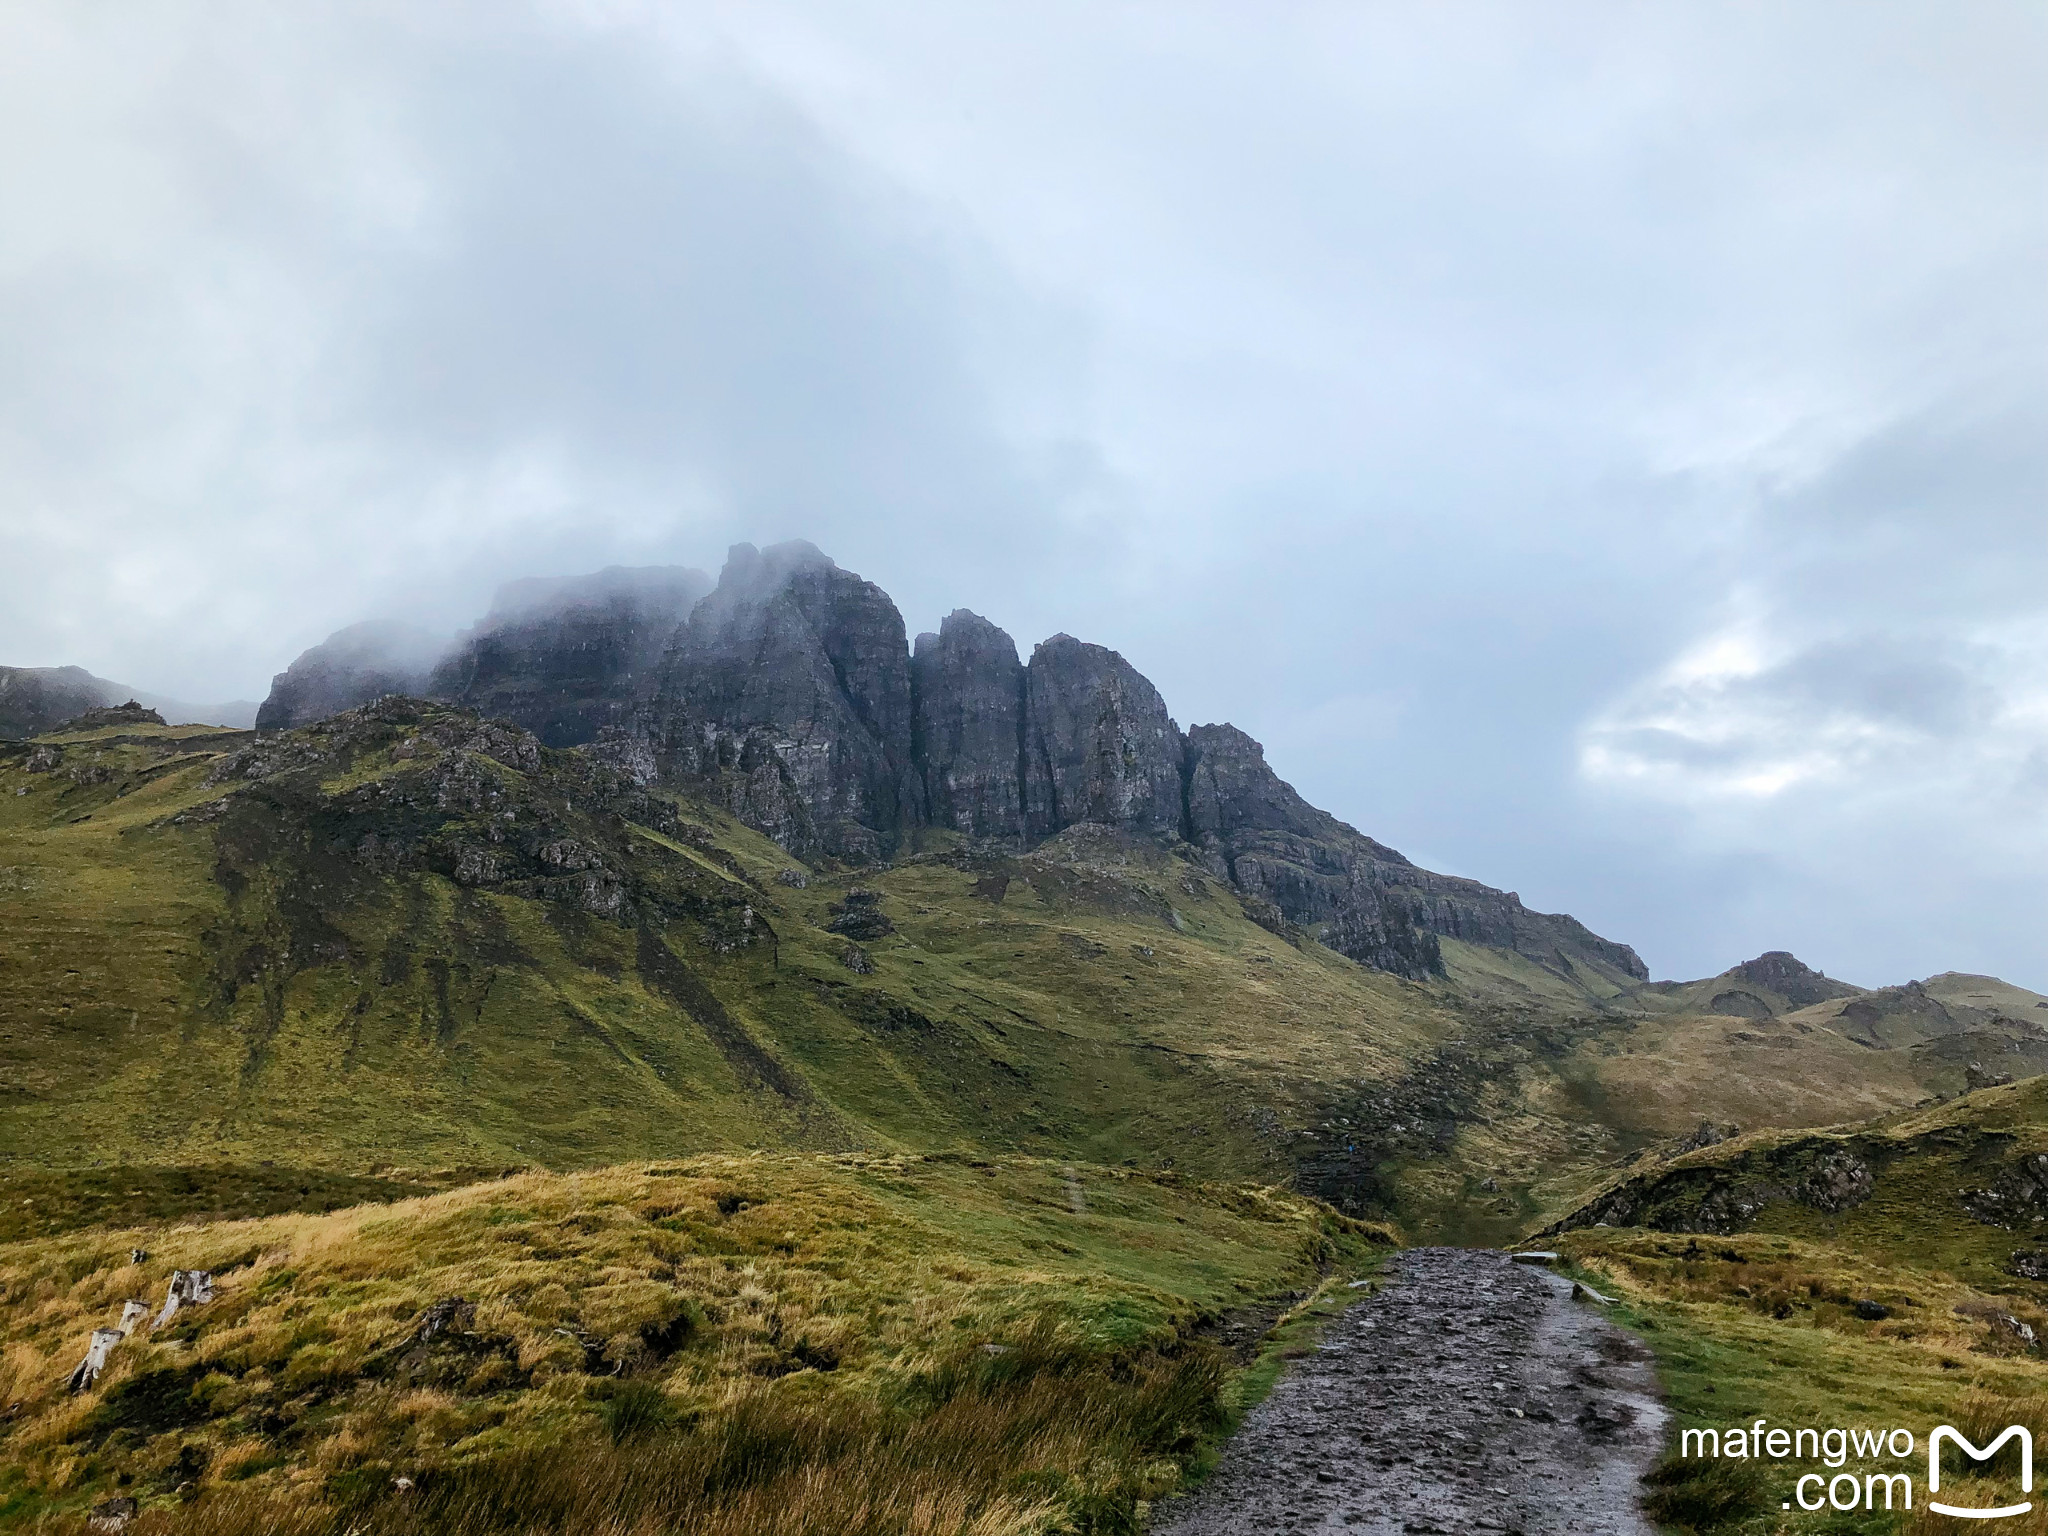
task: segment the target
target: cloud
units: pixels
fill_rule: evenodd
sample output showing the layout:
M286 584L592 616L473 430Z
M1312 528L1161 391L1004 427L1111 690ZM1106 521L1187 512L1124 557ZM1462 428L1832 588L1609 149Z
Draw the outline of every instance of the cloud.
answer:
M47 16L15 40L36 64L90 88L16 104L54 153L13 180L73 181L38 240L20 242L0 296L0 461L10 484L3 524L16 557L50 584L13 605L9 648L97 658L145 647L171 673L232 674L243 688L324 631L365 611L426 609L443 625L467 619L499 578L635 559L713 559L728 539L764 526L855 547L877 526L926 537L972 506L997 530L1020 528L1044 475L994 420L1007 378L978 340L1029 301L971 236L847 155L728 49L679 59L635 32L538 12L315 9L289 25L264 8L160 8L140 40Z
M2048 215L2045 21L2036 10L1491 4L1124 8L542 0L508 6L145 2L115 11L36 0L0 17L0 661L72 663L187 697L245 694L334 627L377 615L455 628L505 579L639 563L716 564L727 541L808 537L897 596L913 631L964 603L1030 641L1064 629L1123 649L1185 720L1235 719L1306 795L1410 853L1517 890L1637 944L1660 970L1702 974L1768 946L1878 979L1964 961L2040 984L2042 718Z
M2038 722L2021 677L2048 659L2038 648L1964 647L1937 639L1919 647L1882 632L1812 645L1766 664L1756 643L1741 634L1716 637L1589 727L1582 764L1590 776L1676 795L1770 798L1802 784L1841 787L1874 777L1952 764L1960 757L2005 758L2014 742L2027 743Z

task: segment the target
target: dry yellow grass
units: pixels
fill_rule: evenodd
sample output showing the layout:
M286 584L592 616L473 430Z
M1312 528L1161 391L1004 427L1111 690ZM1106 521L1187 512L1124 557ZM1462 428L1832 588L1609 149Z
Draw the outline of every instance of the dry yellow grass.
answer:
M0 1400L8 1404L0 1512L62 1514L117 1488L169 1503L197 1497L218 1527L351 1510L402 1523L407 1504L387 1507L398 1477L481 1509L479 1489L526 1477L535 1510L555 1509L560 1529L611 1530L620 1497L679 1458L721 1495L693 1511L691 1529L1012 1530L1100 1500L1126 1504L1172 1485L1204 1417L1219 1412L1224 1372L1197 1341L1201 1322L1246 1299L1311 1284L1340 1255L1362 1263L1374 1233L1310 1201L1253 1186L1206 1186L1089 1167L1075 1173L1051 1163L781 1155L514 1177L426 1198L328 1213L69 1236L0 1248ZM92 1327L110 1324L130 1296L158 1300L171 1268L215 1271L219 1296L155 1334L123 1342L96 1390L73 1398L63 1384ZM719 1447L734 1435L786 1447L740 1476ZM771 1506L806 1513L794 1524L747 1524ZM648 1506L670 1520L689 1503L672 1489ZM431 1308L456 1301L438 1335L421 1338ZM659 1430L669 1448L654 1461L636 1436Z
M2031 1423L2039 1445L2048 1443L2048 1361L2006 1319L2015 1319L2048 1338L2048 1311L2032 1296L1969 1284L1932 1259L1913 1262L1836 1243L1757 1233L1698 1237L1631 1230L1577 1230L1558 1239L1565 1256L1621 1302L1621 1315L1654 1347L1675 1416L1673 1458L1657 1476L1667 1517L1684 1517L1682 1528L1752 1536L1799 1531L1932 1531L1920 1517L1861 1512L1830 1525L1802 1512L1783 1513L1798 1473L1815 1470L1813 1463L1683 1461L1676 1455L1678 1429L1743 1427L1760 1418L1780 1428L1908 1429L1924 1451L1920 1460L1849 1465L1850 1473L1878 1470L1909 1474L1924 1505L1925 1437L1939 1423L1955 1424L1982 1443L2007 1423ZM1857 1302L1878 1302L1888 1316L1859 1316Z

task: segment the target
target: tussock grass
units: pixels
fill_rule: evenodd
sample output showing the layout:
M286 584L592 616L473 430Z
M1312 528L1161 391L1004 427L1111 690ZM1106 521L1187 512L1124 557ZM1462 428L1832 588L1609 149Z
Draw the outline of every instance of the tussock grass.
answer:
M1226 1413L1230 1368L1203 1333L1225 1310L1310 1285L1333 1263L1364 1264L1386 1234L1279 1191L1032 1161L777 1155L511 1178L384 1206L64 1237L0 1248L0 1463L0 1514L64 1531L95 1498L125 1490L155 1509L139 1531L962 1531L1024 1531L1057 1515L1076 1529L1127 1530L1143 1501L1174 1485ZM62 1384L91 1327L111 1321L128 1295L156 1298L171 1267L215 1270L220 1296L158 1334L121 1344L97 1390L74 1399Z
M1924 1505L1926 1435L1937 1423L1950 1423L1981 1444L2012 1422L2032 1425L2037 1445L2048 1444L2048 1357L2026 1345L2003 1319L2017 1318L2048 1339L2048 1288L2017 1280L1989 1289L1973 1270L1966 1280L1924 1257L1914 1262L1836 1242L1759 1233L1698 1237L1619 1228L1570 1232L1557 1241L1567 1258L1620 1300L1620 1319L1639 1330L1655 1351L1674 1418L1671 1455L1651 1477L1647 1508L1675 1529L1706 1533L1931 1531L1957 1522L1916 1512L1836 1514L1780 1510L1801 1471L1906 1471ZM1688 1460L1676 1454L1681 1429L1748 1425L1758 1418L1782 1428L1909 1429L1920 1447L1913 1459L1824 1469L1818 1463ZM1889 1313L1879 1320L1858 1315L1858 1301L1878 1301ZM1976 1469L1956 1466L1953 1475L1974 1477Z

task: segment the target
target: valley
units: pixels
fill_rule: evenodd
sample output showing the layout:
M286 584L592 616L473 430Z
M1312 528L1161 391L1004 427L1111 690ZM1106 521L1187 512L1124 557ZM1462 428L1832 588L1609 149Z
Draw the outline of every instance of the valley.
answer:
M2044 1329L2034 1251L2048 1000L1991 978L1950 974L1865 990L1774 951L1697 982L1653 982L1631 948L1474 881L1438 875L1301 800L1233 726L1180 727L1123 657L1058 635L1021 661L1007 635L964 610L912 646L888 598L807 546L739 547L720 579L665 569L520 585L465 637L350 630L282 672L254 731L100 702L0 751L0 1509L66 1530L106 1498L137 1497L138 1530L442 1529L466 1500L479 1534L519 1524L481 1490L511 1476L560 1529L594 1531L677 1455L700 1483L657 1507L701 1530L1118 1531L1214 1462L1222 1434L1397 1244L1507 1245L1544 1228L1651 1345L1679 1423L1765 1358L1797 1359L1801 1410L1857 1399L1844 1372L1932 1403L1945 1382L2001 1403L2030 1392ZM206 1270L220 1291L171 1331L120 1342L91 1394L64 1388L88 1333L176 1271ZM1658 1498L1702 1531L1750 1517L1667 1464ZM1911 1293L1913 1324L1868 1325L1855 1303ZM1015 1454L959 1459L970 1422ZM692 1462L756 1432L785 1449ZM1059 1425L1050 1405L1078 1392L1098 1417Z

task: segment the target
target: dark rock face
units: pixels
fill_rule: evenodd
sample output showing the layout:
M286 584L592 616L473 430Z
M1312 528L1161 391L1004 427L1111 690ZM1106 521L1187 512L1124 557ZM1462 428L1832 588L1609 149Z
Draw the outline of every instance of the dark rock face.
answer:
M1963 1190L1961 1203L1973 1218L1986 1224L2012 1230L2026 1230L2048 1220L2048 1152L2019 1157L2003 1169L1991 1187Z
M1239 889L1268 903L1331 948L1372 967L1415 978L1442 972L1440 936L1511 949L1566 976L1588 967L1642 981L1648 970L1631 948L1599 938L1569 916L1532 912L1514 894L1420 869L1403 855L1309 805L1266 764L1260 744L1231 725L1196 726L1188 733L1188 834L1220 874L1225 872Z
M501 587L490 613L435 670L426 692L520 724L550 746L563 747L592 741L605 726L622 724L658 684L669 648L694 607L713 587L705 572L685 567L609 568L591 575L555 580L525 580Z
M657 702L640 708L629 727L606 727L587 751L642 786L666 781L725 808L741 822L771 838L794 857L814 864L829 854L802 790L783 756L781 734L767 727L731 728L692 720Z
M373 621L346 627L300 655L285 671L275 676L269 694L257 713L256 728L263 731L292 730L361 706L386 695L417 695L426 692L435 657L444 649L444 642L411 626Z
M111 701L105 683L81 667L70 666L53 668L0 667L0 738L23 739L47 733L65 721Z
M1024 805L1027 835L1036 840L1083 822L1106 824L1132 833L1180 835L1183 822L1182 787L1183 741L1157 690L1118 653L1061 634L1036 646L1027 673Z
M893 923L880 908L878 893L856 888L847 892L843 902L832 906L833 918L825 925L827 930L858 942L871 942L896 932Z
M1443 970L1437 940L1389 887L1395 872L1415 872L1404 857L1310 806L1266 764L1260 744L1228 724L1193 727L1188 736L1188 815L1190 839L1241 891L1266 902L1328 946L1372 967L1417 979Z
M964 608L946 617L938 634L920 634L912 661L912 686L915 705L914 756L920 768L930 823L978 837L1022 840L1024 819L1023 784L1027 676L1010 635Z
M702 573L675 567L609 570L570 580L514 583L500 591L491 613L428 673L429 638L368 624L343 631L280 674L258 721L267 731L310 723L389 694L427 693L513 724L548 747L579 746L609 774L642 790L661 782L723 807L801 860L864 863L890 858L923 826L1029 847L1086 833L1192 844L1203 865L1235 886L1251 919L1296 940L1302 931L1365 965L1416 978L1442 973L1442 938L1506 947L1583 984L1645 979L1640 959L1568 918L1528 911L1515 894L1429 872L1307 803L1269 769L1259 743L1227 724L1180 732L1156 689L1118 653L1060 634L1039 644L1025 667L1009 634L962 609L909 650L902 618L886 593L800 540L767 548L735 545L714 589ZM1791 987L1838 987L1784 955L1750 962Z
M1835 980L1807 966L1787 951L1770 951L1733 968L1726 976L1776 993L1797 1008L1837 998L1857 995L1858 988Z
M650 718L678 770L702 774L745 757L750 740L772 752L815 828L819 847L838 858L873 859L892 851L903 829L923 821L922 788L912 762L912 705L906 628L892 601L877 586L841 569L809 543L794 541L761 551L748 544L734 545L716 589L697 606L670 653Z

